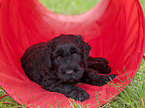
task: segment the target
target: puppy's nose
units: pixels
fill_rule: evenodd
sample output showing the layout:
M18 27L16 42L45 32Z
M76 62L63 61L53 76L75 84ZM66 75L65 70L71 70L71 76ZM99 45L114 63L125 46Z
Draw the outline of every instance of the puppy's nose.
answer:
M74 71L73 70L69 70L65 72L67 73L66 74L70 75L74 73Z

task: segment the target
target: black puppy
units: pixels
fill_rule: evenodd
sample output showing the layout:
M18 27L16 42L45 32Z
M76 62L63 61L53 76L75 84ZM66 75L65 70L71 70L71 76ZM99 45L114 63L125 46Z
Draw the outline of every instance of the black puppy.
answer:
M30 47L26 50L24 54L21 58L21 65L25 73L32 81L37 83L42 86L43 89L54 92L58 92L63 94L68 97L76 100L83 101L89 98L89 96L87 92L83 89L75 85L80 82L98 86L102 86L108 82L116 77L116 75L114 74L106 75L102 75L98 73L106 74L110 73L111 69L108 65L108 61L103 58L95 58L89 57L90 46L86 43L83 40L81 36L75 35L70 35L72 34L68 35L61 35L51 40L46 43L42 43L36 44Z

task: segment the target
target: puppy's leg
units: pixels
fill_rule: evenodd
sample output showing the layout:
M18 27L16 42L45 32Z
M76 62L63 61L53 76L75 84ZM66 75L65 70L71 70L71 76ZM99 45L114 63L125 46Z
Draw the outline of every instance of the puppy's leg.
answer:
M62 82L64 83L57 81L56 81L52 79L51 80L47 80L43 81L42 88L49 91L54 92L56 92L64 94L66 97L71 98L77 101L84 101L89 98L89 95L88 94L84 89L80 88L74 84L69 84Z
M93 69L99 72L100 73L104 74L108 74L112 71L111 70L110 66L108 66L108 61L104 58L95 58L89 57L88 61L87 62L87 68Z
M106 84L110 81L112 80L110 79L114 79L117 75L113 74L107 75L101 75L96 71L95 71L92 69L86 69L83 77L81 80L82 83L85 83L98 86L102 86Z

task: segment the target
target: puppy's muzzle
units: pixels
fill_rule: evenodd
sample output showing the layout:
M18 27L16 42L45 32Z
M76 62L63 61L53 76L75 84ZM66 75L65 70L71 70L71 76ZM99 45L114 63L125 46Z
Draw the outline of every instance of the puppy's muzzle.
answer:
M71 82L79 80L82 76L84 71L85 70L78 65L76 64L65 65L67 64L64 65L64 64L61 66L60 66L57 74L59 79L63 80L64 81Z
M76 64L72 64L70 65L66 65L60 66L59 72L69 75L71 75L77 73L81 71L80 66Z
M75 72L72 70L68 70L67 69L66 74L71 75Z

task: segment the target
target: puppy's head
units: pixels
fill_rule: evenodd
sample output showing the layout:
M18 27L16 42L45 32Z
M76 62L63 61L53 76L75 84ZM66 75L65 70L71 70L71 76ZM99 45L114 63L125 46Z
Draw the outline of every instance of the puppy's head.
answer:
M81 36L71 35L62 35L58 37L57 37L52 40L53 43L52 54L53 67L56 71L58 78L65 82L70 82L70 83L78 81L81 77L82 78L84 72L85 64L87 58L90 50L90 48L87 43L86 43L82 40Z

